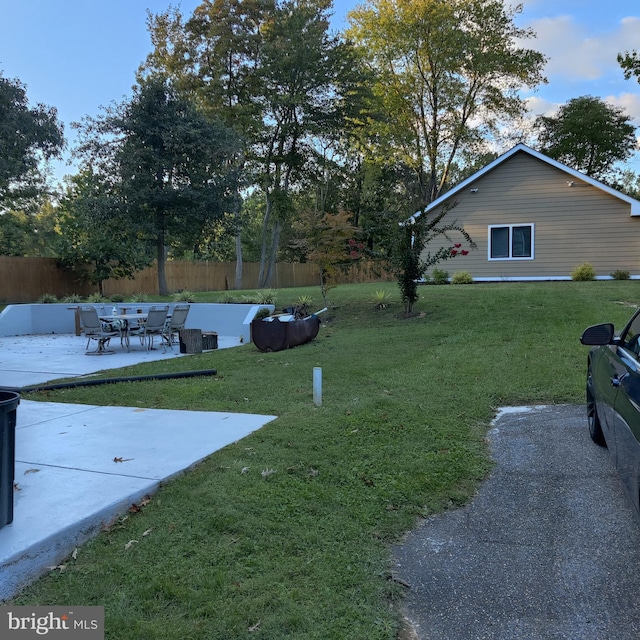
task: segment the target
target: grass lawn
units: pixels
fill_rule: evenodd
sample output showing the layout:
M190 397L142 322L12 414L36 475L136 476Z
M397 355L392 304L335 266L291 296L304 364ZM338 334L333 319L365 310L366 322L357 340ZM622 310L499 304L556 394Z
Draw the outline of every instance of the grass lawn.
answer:
M389 545L415 525L417 518L465 503L491 468L484 436L499 406L583 402L586 353L578 338L586 325L612 320L618 328L632 313L627 304L640 300L640 283L616 282L512 283L422 287L417 317L401 320L399 295L394 283L340 286L330 293L331 307L315 342L280 353L261 353L252 345L118 370L117 376L216 367L218 377L115 384L31 395L28 399L178 409L255 412L280 416L262 430L212 455L194 471L165 485L139 513L124 518L81 548L63 573L52 572L14 599L13 604L68 605L104 605L108 639L180 640L189 639L394 639L400 627L399 605L403 588L390 579ZM314 295L317 309L323 306L318 289L279 290L277 306L290 306L302 292ZM323 405L317 408L312 403L312 369L323 368ZM390 307L374 311L371 295L382 288L393 294ZM200 294L199 301L215 301L220 294Z

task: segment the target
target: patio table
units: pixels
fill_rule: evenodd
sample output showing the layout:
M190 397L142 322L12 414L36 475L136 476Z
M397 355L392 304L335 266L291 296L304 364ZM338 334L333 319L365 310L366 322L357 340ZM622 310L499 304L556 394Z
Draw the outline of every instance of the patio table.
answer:
M104 315L100 316L100 321L108 323L113 323L118 320L124 320L124 326L120 325L118 328L120 332L121 344L126 345L128 352L130 349L131 327L136 325L144 324L147 318L147 312L140 313L111 315Z

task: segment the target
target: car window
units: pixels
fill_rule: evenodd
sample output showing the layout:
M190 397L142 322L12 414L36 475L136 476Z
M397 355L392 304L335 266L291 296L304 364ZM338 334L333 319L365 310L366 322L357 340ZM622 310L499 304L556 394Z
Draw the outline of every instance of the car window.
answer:
M640 355L640 313L637 313L632 319L622 336L622 343L625 348L633 353L638 359Z

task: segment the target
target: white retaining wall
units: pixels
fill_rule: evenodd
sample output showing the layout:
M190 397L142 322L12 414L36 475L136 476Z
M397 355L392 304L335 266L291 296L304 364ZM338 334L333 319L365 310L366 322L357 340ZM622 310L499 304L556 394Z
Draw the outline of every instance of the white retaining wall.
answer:
M75 309L77 305L61 303L52 304L27 304L9 305L0 314L0 336L43 334L75 334ZM276 308L272 305L211 303L191 303L185 328L199 328L205 331L212 331L221 336L237 337L246 343L250 342L250 324L259 309L266 307L272 312ZM121 303L104 305L104 313L110 313L113 305L120 309L126 307L130 312L139 309L147 309L153 304L145 303ZM102 305L94 305L102 314ZM170 304L170 313L174 304Z

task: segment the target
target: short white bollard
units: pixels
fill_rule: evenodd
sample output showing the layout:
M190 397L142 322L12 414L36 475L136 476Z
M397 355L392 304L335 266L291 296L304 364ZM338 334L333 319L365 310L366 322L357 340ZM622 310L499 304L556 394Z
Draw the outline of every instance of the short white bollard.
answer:
M313 367L313 401L315 406L320 406L322 403L322 367Z

